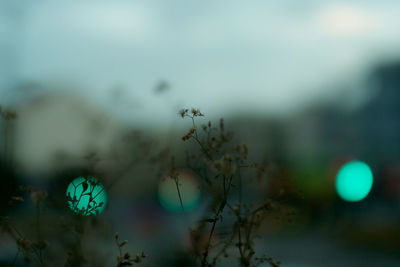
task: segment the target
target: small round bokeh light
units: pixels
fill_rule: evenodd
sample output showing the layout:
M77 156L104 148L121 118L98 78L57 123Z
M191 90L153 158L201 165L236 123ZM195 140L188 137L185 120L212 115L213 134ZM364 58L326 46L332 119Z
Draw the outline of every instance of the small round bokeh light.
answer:
M361 161L350 161L342 166L339 171L336 177L336 190L338 194L343 200L353 202L359 201L365 198L369 193L372 187L373 181L373 175L371 170L369 166L365 163Z
M107 203L107 193L104 187L96 178L92 177L78 177L71 182L68 187L66 193L68 205L73 212L86 216L91 215L97 215L104 211Z
M200 200L201 193L199 184L196 175L191 171L184 169L179 169L176 171L177 175L177 184L173 177L167 176L161 179L160 183L158 187L158 198L160 203L166 210L174 212L191 211L196 207ZM180 193L181 198L182 199L178 198ZM179 188L179 195L178 190L177 185Z

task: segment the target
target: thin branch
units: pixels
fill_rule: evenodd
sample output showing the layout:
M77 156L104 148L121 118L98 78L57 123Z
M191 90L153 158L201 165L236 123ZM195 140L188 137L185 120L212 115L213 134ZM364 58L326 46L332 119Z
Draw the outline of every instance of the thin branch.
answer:
M179 187L178 180L177 178L173 179L175 180L175 184L176 186L179 199L182 211L183 212L185 212L183 204L182 198Z

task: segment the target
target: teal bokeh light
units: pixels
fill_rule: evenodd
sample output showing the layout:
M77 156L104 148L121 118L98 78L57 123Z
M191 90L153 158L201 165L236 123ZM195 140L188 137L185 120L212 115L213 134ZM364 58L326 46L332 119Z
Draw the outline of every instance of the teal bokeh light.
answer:
M199 203L201 194L196 176L192 171L186 170L181 169L177 171L178 185L182 201L182 206L181 206L176 184L174 179L169 176L162 179L159 185L158 190L158 198L160 203L166 210L174 212L182 212L182 207L183 206L185 212L193 210L197 205Z
M339 196L343 199L347 201L353 201L351 202L359 201L366 197L370 191L372 187L373 181L373 176L372 172L370 168L366 163L359 161L351 161L342 166L337 175L336 180L336 190Z
M72 211L86 216L91 215L96 215L101 213L105 209L107 202L107 193L103 185L99 182L93 177L78 177L71 182L68 187L66 192L68 204Z

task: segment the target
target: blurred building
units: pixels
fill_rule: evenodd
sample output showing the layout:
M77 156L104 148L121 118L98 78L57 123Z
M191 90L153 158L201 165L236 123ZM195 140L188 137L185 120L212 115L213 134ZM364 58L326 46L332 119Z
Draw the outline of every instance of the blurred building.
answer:
M72 94L52 92L40 94L22 101L16 107L18 118L15 122L13 137L14 157L16 164L24 170L32 173L49 171L57 165L59 167L67 167L76 164L87 154L95 152L100 154L104 154L110 150L116 138L120 135L123 128L115 119L93 103L90 103Z
M383 65L379 67L371 74L370 81L371 86L370 90L376 91L376 96L364 107L359 112L359 118L361 122L361 134L363 142L365 157L370 159L380 165L395 164L400 164L400 144L399 140L400 132L400 62Z

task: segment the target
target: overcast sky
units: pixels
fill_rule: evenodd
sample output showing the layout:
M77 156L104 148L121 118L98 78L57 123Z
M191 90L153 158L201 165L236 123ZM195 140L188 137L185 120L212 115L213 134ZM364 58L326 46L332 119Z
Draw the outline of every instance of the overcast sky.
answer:
M222 116L227 113L244 111L264 113L280 113L294 110L311 101L336 96L335 84L355 79L382 58L392 58L396 56L400 42L400 1L313 1L309 0L249 1L219 1L213 0L189 1L34 1L22 4L3 0L0 5L0 30L2 79L14 82L31 81L54 84L52 90L59 90L57 84L74 84L86 89L82 94L96 102L109 107L122 117L169 118L180 106L199 107L206 113ZM166 80L171 84L170 90L155 97L153 89L159 80ZM7 82L0 89L3 96L9 96Z

